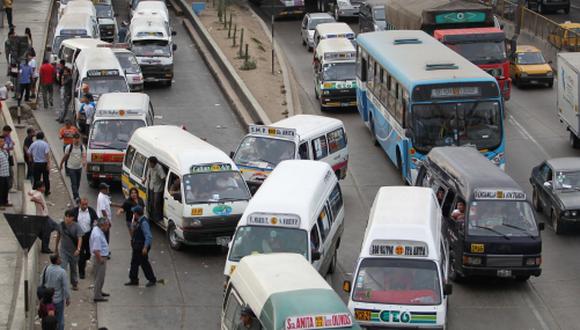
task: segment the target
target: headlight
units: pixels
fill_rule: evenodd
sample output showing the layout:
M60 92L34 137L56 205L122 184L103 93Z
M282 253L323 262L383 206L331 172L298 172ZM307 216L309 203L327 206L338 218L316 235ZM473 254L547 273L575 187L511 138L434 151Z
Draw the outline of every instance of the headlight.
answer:
M95 172L99 172L100 170L100 166L98 165L91 165L90 167L91 171Z
M330 93L330 91L328 90L323 90L322 93L324 95L329 95Z
M549 77L553 77L553 72L551 71L547 73L546 76Z
M565 211L564 214L565 217L576 217L578 215L578 211L576 210L573 210L569 211Z
M463 259L463 264L468 265L481 265L482 263L482 258L480 257L476 257L464 256Z
M526 77L529 75L526 73L521 73L520 77L521 76L522 77Z
M202 223L199 219L191 218L185 218L183 222L183 227L193 227L197 228L202 227Z
M527 258L525 264L527 266L540 266L542 262L542 258L540 257L534 257L530 258Z

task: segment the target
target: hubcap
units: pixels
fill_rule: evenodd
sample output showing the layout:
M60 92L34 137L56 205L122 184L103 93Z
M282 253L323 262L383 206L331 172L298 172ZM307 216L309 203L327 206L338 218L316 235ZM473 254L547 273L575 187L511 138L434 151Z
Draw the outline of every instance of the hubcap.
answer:
M176 232L174 227L172 226L170 230L170 240L172 245L175 246L178 244L178 241Z

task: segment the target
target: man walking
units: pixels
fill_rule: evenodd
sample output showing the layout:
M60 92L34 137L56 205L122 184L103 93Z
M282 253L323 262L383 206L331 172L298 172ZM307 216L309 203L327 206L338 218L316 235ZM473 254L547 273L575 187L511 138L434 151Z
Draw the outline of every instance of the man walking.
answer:
M129 274L130 281L124 284L127 286L135 286L139 284L138 271L139 273L139 267L141 267L148 282L145 287L150 287L155 286L157 281L150 263L148 259L148 254L151 248L152 240L152 235L148 219L144 215L143 206L137 205L130 210L133 212L133 221L131 227L131 239L132 255Z
M65 120L65 125L59 129L59 139L61 139L63 143L63 150L65 150L68 145L72 144L74 139L74 135L79 133L78 129L74 126L73 127L72 122L69 118Z
M33 176L32 161L31 157L29 153L29 148L34 141L34 140L36 133L34 128L32 127L28 127L26 131L26 138L24 139L23 146L23 152L25 160L27 167L27 171L26 178L32 182L33 180Z
M4 8L6 15L8 23L10 29L12 29L16 26L13 25L12 12L13 0L3 0Z
M97 221L97 225L93 228L90 239L90 249L93 257L94 271L94 291L93 302L102 302L107 301L106 297L110 294L102 292L106 273L107 258L109 255L109 246L105 237L105 232L108 232L109 228L109 221L105 218L99 218Z
M36 211L36 216L40 216L45 217L46 220L41 229L40 238L42 242L42 246L41 253L52 253L49 247L50 240L50 236L52 231L56 230L57 224L49 216L48 208L47 203L44 197L45 187L43 181L39 181L34 183L33 190L28 193L31 201L35 203Z
M79 204L79 190L82 173L82 168L86 166L86 151L80 140L80 135L77 131L72 137L72 144L65 145L64 155L60 163L59 169L62 170L64 164L66 173L69 177L71 184L71 188L75 202L75 203ZM70 119L66 121L70 124Z
M78 290L78 261L82 245L82 241L83 233L78 223L74 222L74 215L72 210L65 210L64 221L60 223L57 231L56 246L56 252L61 258L61 265L65 271L69 268L70 270L70 279L73 290Z
M151 207L152 212L150 213L153 221L161 221L163 214L163 191L164 183L166 175L164 170L158 162L157 157L149 157L149 168L148 175L146 181L149 190L152 194L151 202L149 203L149 207Z
M31 86L33 78L33 68L29 64L27 59L22 61L20 67L18 81L19 89L18 106L20 106L23 96L26 103L30 101Z
M0 136L0 210L4 210L6 206L7 207L12 206L8 201L10 172L9 171L9 157L8 153L4 149L5 142L5 138L2 136Z
M9 159L9 176L8 189L11 189L13 187L14 179L14 173L13 169L14 163L14 141L11 136L12 129L9 125L5 125L2 130L2 135L4 138L4 145L3 149L7 152Z
M48 59L44 59L41 66L39 71L40 85L43 101L44 109L48 109L48 104L53 108L53 86L55 82L56 74L56 70L53 65L49 63Z
M98 218L96 212L93 208L88 205L88 200L85 198L81 198L79 202L79 206L73 209L74 221L78 223L83 233L81 250L78 262L79 274L80 280L85 278L86 261L90 259L91 255L91 251L89 245L90 238L92 231L93 226Z
M61 260L58 254L50 255L50 260L51 264L47 266L43 272L44 276L40 275L40 284L44 280L44 284L46 288L53 288L54 290L53 302L56 308L56 315L58 322L58 330L64 330L64 308L70 304L70 294L66 271L60 266Z
M45 196L50 195L50 180L49 176L50 160L50 147L48 143L44 141L44 137L45 137L43 132L38 132L36 135L36 139L30 146L28 150L32 160L33 166L33 177L35 183L40 181L41 176L45 186Z
M63 73L61 79L61 84L63 99L63 107L57 120L62 123L66 118L67 120L69 106L72 100L72 86L73 82L70 68L64 66Z

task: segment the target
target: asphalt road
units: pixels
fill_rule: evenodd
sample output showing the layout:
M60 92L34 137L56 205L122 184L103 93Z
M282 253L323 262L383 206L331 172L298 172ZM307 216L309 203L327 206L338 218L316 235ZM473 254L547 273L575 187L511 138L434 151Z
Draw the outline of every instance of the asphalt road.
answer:
M224 253L218 248L188 248L180 252L171 251L161 230L154 228L154 247L151 258L158 277L166 279L167 283L151 289L124 287L130 258L128 235L120 216L113 226L112 245L113 257L109 264L105 289L113 295L109 302L99 304L98 311L99 326L107 326L111 329L218 329L222 296ZM503 280L474 281L455 286L455 291L449 300L449 329L580 329L580 261L577 256L580 246L576 235L556 237L549 228L543 233L544 245L544 274L525 283ZM184 124L188 130L229 152L246 130L239 125L227 103L178 20L174 19L174 25L177 31L176 78L172 88L148 86L146 91L151 97L158 116L157 123ZM381 150L372 145L368 131L355 111L323 114L342 119L346 126L350 147L349 174L342 183L346 213L346 225L343 242L338 254L339 271L329 279L337 290L353 269L359 250L371 203L379 186L403 184L397 171ZM558 123L555 112L555 90L537 89L515 90L507 106L507 172L529 191L528 176L532 167L547 157L580 155L567 145L567 136ZM313 56L300 45L298 21L276 22L276 35L300 84L300 102L305 113L320 114L314 95L310 63ZM40 112L39 117L51 143L57 147L56 130L57 126L50 112ZM96 192L83 181L81 191L95 205ZM126 12L126 5L119 2L116 10L122 18ZM118 202L122 199L118 186L113 188L113 199ZM54 147L58 158L62 148Z

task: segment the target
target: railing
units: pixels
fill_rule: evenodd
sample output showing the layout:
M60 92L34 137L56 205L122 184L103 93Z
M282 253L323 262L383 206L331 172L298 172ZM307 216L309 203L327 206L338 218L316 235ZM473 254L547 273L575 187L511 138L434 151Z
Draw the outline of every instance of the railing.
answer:
M526 31L539 38L547 42L558 50L565 50L574 52L580 50L580 34L572 30L561 27L559 23L549 19L542 15L522 6L520 14L521 16L521 29ZM506 0L490 0L482 2L493 7L494 14L507 21L515 22L517 10L517 2Z

